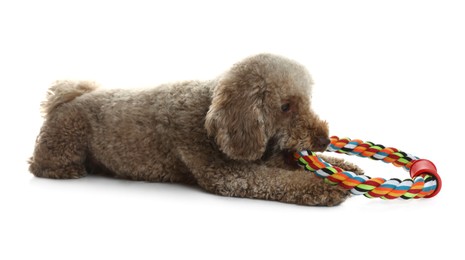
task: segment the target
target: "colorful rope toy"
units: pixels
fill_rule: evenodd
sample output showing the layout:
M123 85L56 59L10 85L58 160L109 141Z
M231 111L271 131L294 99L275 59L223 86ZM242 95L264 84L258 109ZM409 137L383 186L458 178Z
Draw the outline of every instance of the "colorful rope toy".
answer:
M411 179L405 179L402 181L396 178L392 178L388 180L381 178L371 178L365 175L358 175L352 172L345 171L324 161L311 151L304 151L294 154L294 159L307 170L322 178L328 183L332 185L339 185L344 188L350 190L352 194L357 195L363 194L369 198L395 199L399 197L405 199L431 198L438 194L441 189L442 184L441 179L434 164L430 160L422 159L394 148L368 142L364 142L358 139L340 138L336 136L331 136L331 143L326 151L351 155L355 155L376 160L380 160L386 163L391 163L395 166L403 168L410 171Z

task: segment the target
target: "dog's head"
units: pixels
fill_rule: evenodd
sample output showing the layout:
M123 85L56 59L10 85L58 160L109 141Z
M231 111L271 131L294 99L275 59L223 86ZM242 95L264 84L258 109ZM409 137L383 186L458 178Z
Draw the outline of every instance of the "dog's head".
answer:
M213 93L212 102L206 117L205 126L209 135L214 137L217 144L222 152L232 159L241 160L256 160L261 158L267 149L272 149L276 151L298 151L306 149L314 151L324 151L329 143L327 123L323 121L312 111L310 101L312 80L306 69L301 65L291 60L278 56L267 54L261 54L250 57L235 65L219 79Z

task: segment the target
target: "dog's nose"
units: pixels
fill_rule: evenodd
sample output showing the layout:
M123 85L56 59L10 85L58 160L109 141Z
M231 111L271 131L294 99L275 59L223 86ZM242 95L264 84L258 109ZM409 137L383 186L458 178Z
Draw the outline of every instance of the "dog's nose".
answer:
M326 149L330 143L330 139L326 137L317 137L316 139L315 146L315 150L318 151L322 152L326 150Z

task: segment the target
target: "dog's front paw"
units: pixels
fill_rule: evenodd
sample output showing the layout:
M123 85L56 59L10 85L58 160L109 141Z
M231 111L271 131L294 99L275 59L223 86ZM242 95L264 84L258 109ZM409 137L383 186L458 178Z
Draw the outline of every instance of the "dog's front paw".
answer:
M354 173L358 175L363 175L364 173L363 169L356 165L341 158L338 158L325 155L319 155L323 160L334 166L336 166L344 170L345 171L349 171Z
M325 182L320 178L316 176L312 175L301 175L299 182L294 182L293 185L289 185L280 200L280 201L289 203L293 203L301 205L314 206L335 206L340 204L347 199L350 195L350 191L338 186L331 185Z
M350 191L346 190L341 187L327 184L322 181L320 185L316 185L309 190L303 194L301 204L305 205L326 206L336 206L340 204L346 200L350 195Z

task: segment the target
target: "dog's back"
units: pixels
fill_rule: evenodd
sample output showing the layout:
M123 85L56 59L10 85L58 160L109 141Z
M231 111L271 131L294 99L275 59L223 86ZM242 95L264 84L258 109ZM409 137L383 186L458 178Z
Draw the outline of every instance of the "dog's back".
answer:
M89 173L102 173L135 180L189 182L193 181L188 170L180 163L174 163L179 156L175 153L176 145L190 141L186 135L193 137L192 132L208 137L204 128L204 119L211 101L211 89L208 82L189 81L164 85L156 88L140 90L112 89L98 89L95 83L84 81L59 81L50 88L46 100L42 104L45 120L41 133L38 138L35 152L30 161L30 171L40 177L65 178L77 178ZM70 166L67 174L61 174L52 170L64 161Z

